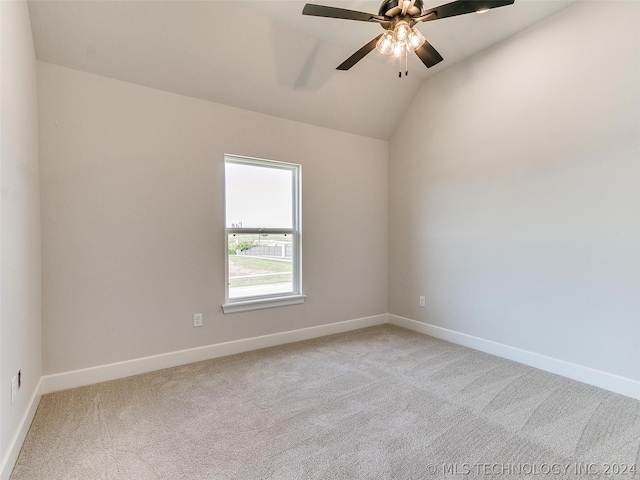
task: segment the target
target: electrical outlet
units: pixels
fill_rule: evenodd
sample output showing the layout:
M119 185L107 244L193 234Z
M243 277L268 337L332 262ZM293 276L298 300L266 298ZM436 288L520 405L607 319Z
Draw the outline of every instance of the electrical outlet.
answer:
M421 307L425 307L425 298L424 296L420 296L419 299L419 306Z
M11 380L11 403L13 404L15 400L18 389L18 383L17 376L14 376Z
M198 313L193 315L193 326L196 327L201 327L202 325L202 313Z

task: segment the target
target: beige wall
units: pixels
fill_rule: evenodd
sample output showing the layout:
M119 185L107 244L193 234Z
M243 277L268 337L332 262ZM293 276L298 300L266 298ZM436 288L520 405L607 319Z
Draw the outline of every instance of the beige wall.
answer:
M392 139L390 149L390 313L634 379L640 380L640 88L640 2L581 2L425 82ZM426 296L426 308L418 307L418 296Z
M11 465L18 450L10 450L22 420L26 417L41 376L40 231L40 199L39 188L36 65L27 3L1 1L0 6L1 51L0 56L1 73L0 94L1 101L0 176L0 429L0 476L9 475L4 465ZM23 384L17 395L15 402L11 403L11 379L18 371L22 371Z
M39 62L40 131L43 219L43 362L45 375L204 345L387 313L387 202L388 143L277 118L126 83L49 64ZM225 315L221 311L224 295L223 153L244 155L303 164L303 289L308 298L304 305ZM204 313L204 327L192 328L192 314Z

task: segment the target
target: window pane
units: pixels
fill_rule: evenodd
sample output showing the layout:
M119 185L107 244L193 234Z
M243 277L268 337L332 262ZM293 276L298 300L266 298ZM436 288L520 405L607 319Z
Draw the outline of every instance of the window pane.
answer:
M276 294L293 293L293 269L292 265L293 251L292 235L278 234L228 234L229 288L229 299Z
M225 171L226 201L226 216L227 228L292 228L293 220L292 210L293 198L292 186L293 174L292 170L226 162Z

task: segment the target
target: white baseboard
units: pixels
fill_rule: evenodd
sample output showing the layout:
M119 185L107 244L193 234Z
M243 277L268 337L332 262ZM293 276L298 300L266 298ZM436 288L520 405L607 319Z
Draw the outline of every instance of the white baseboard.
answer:
M21 449L34 417L41 397L42 378L38 383L29 401L28 407L25 412L20 421L18 428L10 442L5 457L1 459L0 470L0 480L8 480L14 467Z
M101 382L219 357L353 330L388 323L521 363L633 398L640 399L640 382L631 379L489 340L391 314L379 315L244 339L189 349L84 369L43 376L41 380L41 390L42 394Z
M389 323L401 327L494 355L524 364L588 384L633 398L640 399L640 382L627 378L544 355L455 331L398 316L389 314Z
M273 346L285 344L387 323L387 313L375 316L367 317L278 333L216 344L173 352L78 370L43 376L42 381L42 390L43 394L97 383L186 364Z

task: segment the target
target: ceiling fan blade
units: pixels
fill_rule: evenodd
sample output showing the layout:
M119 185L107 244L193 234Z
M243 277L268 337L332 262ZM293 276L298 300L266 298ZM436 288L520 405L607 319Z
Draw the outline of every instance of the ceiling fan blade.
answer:
M459 0L423 11L420 15L421 21L430 21L455 16L466 14L509 5L513 4L516 0Z
M341 70L345 71L350 69L352 67L369 53L375 48L378 41L383 34L381 34L375 38L361 48L352 55L336 68L337 70Z
M435 48L426 40L425 43L419 48L415 50L416 54L425 65L428 68L432 67L443 60L443 58Z
M344 19L368 22L374 20L382 20L385 18L377 15L351 10L327 6L311 4L306 4L303 9L303 15Z

